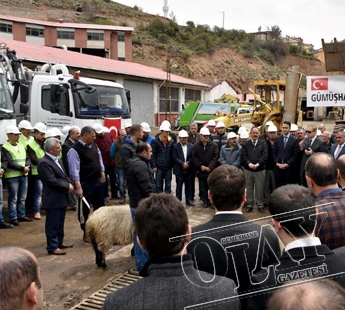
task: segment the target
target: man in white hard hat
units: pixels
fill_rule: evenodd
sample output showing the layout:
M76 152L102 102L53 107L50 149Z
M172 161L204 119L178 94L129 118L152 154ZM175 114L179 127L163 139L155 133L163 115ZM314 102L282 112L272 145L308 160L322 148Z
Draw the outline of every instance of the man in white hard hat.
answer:
M28 154L30 158L31 164L31 174L29 177L28 195L26 203L26 208L33 211L34 215L34 219L39 220L42 218L40 213L41 209L41 202L42 190L43 186L37 171L37 166L38 162L45 154L44 148L45 134L47 131L46 125L43 123L36 123L34 126L34 139L28 144L27 149Z
M101 153L105 170L105 174L106 178L104 183L102 184L104 201L107 202L109 201L109 197L108 188L110 182L111 193L111 197L114 199L118 197L118 187L116 183L115 166L115 162L111 159L110 155L110 151L113 141L111 134L109 132L105 132L104 128L100 123L95 123L93 127L96 133L96 139L95 141Z
M239 142L242 147L248 140L249 138L249 132L248 134L247 130L243 131L239 134Z
M15 226L19 226L19 222L29 222L33 220L26 216L25 200L26 198L28 184L27 177L28 173L30 170L30 160L26 150L22 144L18 143L19 137L21 133L15 125L9 125L4 129L9 139L3 145L1 159L3 161L7 161L7 166L4 172L4 175L6 179L8 191L8 207L11 224Z
M151 145L153 140L156 138L151 135L150 136L151 129L148 123L144 122L142 122L141 125L143 128L143 134L144 132L142 139L142 141L146 143Z
M126 121L124 124L124 128L126 132L126 135L130 135L130 130L132 126L132 122L130 121Z
M219 151L223 145L227 144L228 138L227 140L227 136L225 132L225 126L224 122L220 121L216 124L216 128L217 132L218 133L212 134L212 141L218 145Z
M26 147L28 144L33 138L30 134L33 129L33 128L30 122L26 120L23 120L19 122L18 127L21 133L20 137L18 142L22 144Z
M264 133L259 136L259 139L263 139L264 140L269 139L269 138L267 130L269 126L270 126L275 124L271 121L267 121L265 125L264 132Z
M193 164L195 165L199 182L200 197L203 202L203 207L205 208L209 207L214 208L209 199L208 198L208 186L207 179L212 170L214 170L217 166L219 155L219 150L216 144L210 141L210 132L208 128L204 127L200 131L201 137L201 141L193 146L192 154Z
M276 188L275 181L275 164L273 154L273 146L275 141L277 137L277 127L274 125L270 125L267 130L267 132L269 139L266 139L268 158L266 162L265 180L264 191L264 207L268 206L268 202L270 197L270 195L274 190Z
M208 129L210 133L210 138L208 139L212 141L213 137L211 136L217 132L215 132L216 122L212 119L210 120L209 120L206 126Z
M152 152L151 165L152 169L156 174L156 192L159 193L165 192L166 193L171 193L172 170L173 164L173 153L174 141L170 135L171 130L168 123L162 123L159 129L161 133L157 135L155 140L153 140L152 145Z
M236 133L232 132L231 132L227 134L228 143L224 145L221 147L220 156L220 164L228 164L240 168L241 164L240 149L241 151L242 146L238 143L237 142L237 137Z
M296 133L298 129L298 126L295 124L291 124L290 133L291 135L297 138Z
M185 186L185 193L186 205L192 206L196 205L192 201L191 183L192 181L192 151L193 145L187 142L188 134L186 130L181 130L178 136L180 142L176 144L173 150L173 157L174 163L173 172L176 177L176 197L182 202L182 193L183 183Z

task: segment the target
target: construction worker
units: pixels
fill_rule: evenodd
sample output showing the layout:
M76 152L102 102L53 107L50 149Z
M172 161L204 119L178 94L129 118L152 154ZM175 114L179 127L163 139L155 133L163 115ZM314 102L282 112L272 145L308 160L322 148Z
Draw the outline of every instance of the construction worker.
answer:
M31 201L27 200L26 204L27 208L32 207L30 208L34 213L34 219L39 220L42 218L40 213L41 209L42 183L38 174L37 167L38 161L46 154L43 148L45 139L45 135L47 128L45 124L41 122L39 122L34 125L34 138L29 143L27 147L27 151L30 158L31 164L31 174L29 177L29 185L30 191L29 197ZM30 202L32 203L30 207Z
M30 170L30 160L26 150L22 144L18 143L19 137L21 133L15 125L9 125L4 129L9 139L3 145L1 159L3 161L7 161L7 167L5 170L4 175L6 179L8 191L8 205L10 221L15 226L19 226L19 222L29 222L33 220L26 216L25 200L26 198L28 184L27 177L28 173Z
M20 137L18 142L24 145L26 149L27 144L32 140L33 140L33 137L30 135L33 128L30 122L26 120L21 120L23 121L19 122L18 127L21 133Z

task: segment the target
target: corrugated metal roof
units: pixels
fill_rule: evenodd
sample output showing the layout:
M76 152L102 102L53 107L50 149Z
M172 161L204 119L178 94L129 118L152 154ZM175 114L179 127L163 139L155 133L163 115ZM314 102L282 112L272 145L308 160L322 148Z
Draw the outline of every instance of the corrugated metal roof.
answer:
M45 26L49 26L63 28L69 28L90 29L104 30L123 31L131 32L135 29L133 27L129 27L115 26L110 25L90 24L74 23L58 22L54 22L38 20L24 18L18 17L1 15L0 13L0 19L11 21L13 21L23 23L35 24Z
M57 48L53 48L30 43L1 38L0 37L0 42L4 42L10 49L14 49L17 53L17 56L22 59L43 63L59 63L74 67L81 68L104 71L124 75L147 78L148 79L159 80L163 81L167 79L167 72L159 69L131 62L119 61L70 51ZM171 74L170 82L180 84L197 86L202 87L211 87L208 85L189 79L173 74Z

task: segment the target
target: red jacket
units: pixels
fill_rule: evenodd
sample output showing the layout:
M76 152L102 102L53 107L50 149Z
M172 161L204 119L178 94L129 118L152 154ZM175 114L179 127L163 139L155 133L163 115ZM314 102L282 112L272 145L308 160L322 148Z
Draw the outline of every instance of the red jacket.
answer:
M100 136L96 134L96 143L101 153L104 165L111 165L112 163L112 161L110 155L110 151L113 140L111 134L105 131L103 136Z

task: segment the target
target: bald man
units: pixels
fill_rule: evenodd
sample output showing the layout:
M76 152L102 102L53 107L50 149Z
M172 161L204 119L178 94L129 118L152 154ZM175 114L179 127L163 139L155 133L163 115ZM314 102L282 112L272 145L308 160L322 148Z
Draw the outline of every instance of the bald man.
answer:
M0 297L1 295L0 308L3 310L14 310L41 309L43 304L43 290L41 286L40 275L40 269L36 257L29 251L22 248L10 246L0 248Z
M343 192L345 189L345 155L343 155L337 158L336 163L338 171L337 181L340 188L342 188Z

